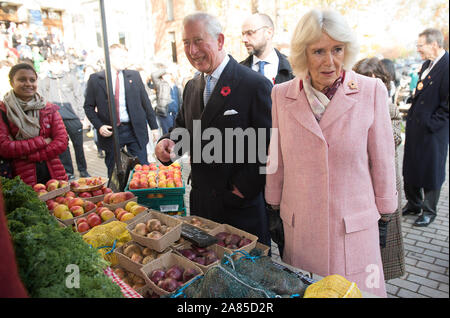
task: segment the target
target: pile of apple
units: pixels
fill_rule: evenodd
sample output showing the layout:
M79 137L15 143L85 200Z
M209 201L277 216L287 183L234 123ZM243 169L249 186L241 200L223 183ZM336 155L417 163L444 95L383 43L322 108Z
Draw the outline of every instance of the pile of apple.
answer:
M185 269L177 265L172 265L169 269L165 270L164 268L156 269L148 276L150 280L162 289L170 293L174 291L199 274L201 274L196 270L191 268Z
M133 273L128 271L121 267L119 266L115 268L114 267L113 271L122 281L131 287L135 290L138 290L144 287L145 287L146 284L144 279Z
M165 234L172 230L172 227L166 225L161 222L160 220L156 219L151 219L144 223L138 223L132 231L138 235L153 239L159 239Z
M113 193L112 189L104 186L102 188L97 190L91 191L86 191L78 193L78 197L85 198L89 198L98 196L105 195L109 193Z
M72 181L70 184L70 185L72 189L87 188L96 186L101 185L104 183L105 183L105 179L104 179L101 177L90 177L88 178L80 178L76 181Z
M94 212L87 215L89 216L86 217L82 217L77 219L76 223L77 227L77 232L82 233L86 232L95 227L102 224L102 218L96 213Z
M60 196L46 201L47 206L50 211L53 211L54 216L62 220L68 220L82 215L96 208L96 205L93 203L74 196L76 195L73 192L69 191L64 196Z
M131 201L126 204L125 208L119 208L115 209L114 213L116 218L120 221L123 222L128 221L132 219L139 214L146 211L147 207L142 206L137 203L138 202ZM103 209L108 209L104 207L103 207L99 210L101 211Z
M163 253L159 253L147 247L142 247L139 245L133 242L132 242L124 248L123 253L126 256L132 260L133 262L144 265L158 258L163 255L165 254Z
M215 235L215 236L218 240L218 245L224 247L231 249L237 249L245 246L253 242L248 238L242 237L236 234L233 234L225 232L221 232Z
M120 192L116 193L110 192L112 193L107 193L104 198L103 201L104 204L116 204L124 202L129 200L135 197L135 196L133 193L129 192Z
M33 186L33 190L40 196L48 193L49 192L68 186L68 181L52 179L48 180L45 185L41 183L38 183Z
M190 260L203 266L207 266L214 263L218 260L218 257L215 251L206 249L207 248L201 248L194 245L190 246L192 248L180 249L177 251L182 254L182 255Z
M179 163L174 163L170 166L158 165L153 163L149 165L141 165L139 164L135 166L133 175L129 185L129 189L135 190L136 189L171 188L178 187L182 187L181 167Z

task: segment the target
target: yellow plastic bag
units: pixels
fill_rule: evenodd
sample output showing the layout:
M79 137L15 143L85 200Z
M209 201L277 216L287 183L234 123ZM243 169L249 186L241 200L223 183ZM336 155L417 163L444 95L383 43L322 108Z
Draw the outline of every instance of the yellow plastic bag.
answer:
M356 283L351 282L339 275L330 275L311 285L305 290L304 298L362 298L362 295L356 284Z

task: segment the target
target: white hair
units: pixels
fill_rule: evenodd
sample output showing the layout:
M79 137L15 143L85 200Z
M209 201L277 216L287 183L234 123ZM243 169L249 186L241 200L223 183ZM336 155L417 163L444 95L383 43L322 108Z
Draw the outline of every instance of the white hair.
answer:
M325 33L335 40L345 44L345 55L343 68L350 71L356 60L359 51L359 47L356 36L345 20L341 15L334 11L313 9L302 17L298 23L294 32L291 42L291 51L289 60L296 75L303 78L308 73L306 50L307 46L319 40L322 34Z
M183 26L185 26L189 23L200 21L204 22L205 28L206 26L206 30L214 39L218 39L219 35L222 34L222 27L218 19L214 16L207 13L201 12L197 12L186 16L183 20Z

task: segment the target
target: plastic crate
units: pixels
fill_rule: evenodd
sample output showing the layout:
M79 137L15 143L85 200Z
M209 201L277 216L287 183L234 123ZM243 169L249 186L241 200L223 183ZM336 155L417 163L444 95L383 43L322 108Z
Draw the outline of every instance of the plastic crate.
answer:
M184 187L166 188L157 188L135 189L129 189L129 185L132 178L134 174L135 170L133 169L129 176L126 187L124 191L129 191L136 195L134 196L141 197L147 197L148 194L154 194L175 195L184 195L185 193L185 185L184 180L182 180L183 186Z
M184 202L184 195L165 195L161 198L149 198L146 196L138 196L138 203L149 208L160 211L165 213L168 212L174 212L182 210L185 207Z

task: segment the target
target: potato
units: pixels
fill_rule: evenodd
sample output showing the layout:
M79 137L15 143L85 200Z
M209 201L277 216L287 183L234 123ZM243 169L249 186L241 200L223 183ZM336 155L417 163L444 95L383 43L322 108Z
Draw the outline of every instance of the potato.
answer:
M125 248L124 251L124 255L130 258L134 253L139 254L141 254L141 250L140 247L134 244L131 244Z

